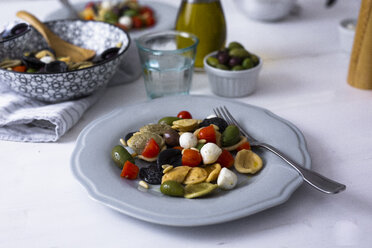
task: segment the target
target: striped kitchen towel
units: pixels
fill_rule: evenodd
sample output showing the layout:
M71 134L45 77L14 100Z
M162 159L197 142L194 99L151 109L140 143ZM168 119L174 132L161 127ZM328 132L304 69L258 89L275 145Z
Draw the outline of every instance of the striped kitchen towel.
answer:
M98 100L104 91L103 89L88 97L72 101L50 104L24 97L12 91L3 84L0 83L0 139L4 140L26 142L51 142L56 141L78 122L86 110Z

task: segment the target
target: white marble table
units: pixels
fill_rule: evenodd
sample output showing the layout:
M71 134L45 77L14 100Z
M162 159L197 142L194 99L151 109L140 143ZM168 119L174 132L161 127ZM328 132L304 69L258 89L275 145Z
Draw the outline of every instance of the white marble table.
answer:
M264 58L264 67L259 79L259 88L253 95L235 100L266 108L296 125L304 133L312 160L312 169L347 184L347 191L337 195L325 195L304 184L284 204L246 218L223 224L189 228L176 228L147 223L116 212L90 199L86 191L75 179L70 170L70 156L80 132L87 124L111 110L128 104L145 101L146 97L142 78L132 83L107 89L103 98L84 115L80 122L56 143L23 143L0 141L0 247L153 247L262 247L266 248L291 247L372 247L372 197L370 191L372 184L372 91L351 88L346 82L349 55L340 49L337 28L338 22L344 18L358 16L359 1L340 0L332 9L325 9L322 1L299 1L301 10L299 14L279 23L261 23L252 21L241 14L231 0L222 0L228 26L228 41L238 40ZM13 19L17 10L26 9L42 18L60 4L56 1L0 1L0 23ZM194 74L192 94L212 95L205 73ZM178 7L179 1L163 1Z

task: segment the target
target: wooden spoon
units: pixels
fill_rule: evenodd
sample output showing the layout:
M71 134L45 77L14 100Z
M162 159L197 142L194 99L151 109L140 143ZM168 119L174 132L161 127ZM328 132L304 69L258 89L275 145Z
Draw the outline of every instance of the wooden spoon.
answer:
M34 27L44 38L48 44L55 52L57 57L65 57L69 56L73 62L79 62L89 60L95 56L95 51L93 50L82 48L67 42L63 40L48 28L43 23L30 13L26 11L18 11L16 15L20 18L26 21Z

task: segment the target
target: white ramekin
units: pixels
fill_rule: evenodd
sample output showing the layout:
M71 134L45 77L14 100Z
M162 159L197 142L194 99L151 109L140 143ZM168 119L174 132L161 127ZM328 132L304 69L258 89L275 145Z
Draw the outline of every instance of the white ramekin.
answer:
M259 73L262 67L262 60L259 56L259 64L254 67L250 69L235 71L224 70L212 67L207 62L208 57L216 55L218 51L215 51L205 56L204 61L204 68L207 73L209 81L210 86L213 93L219 96L228 97L242 97L251 94L256 90L257 86Z

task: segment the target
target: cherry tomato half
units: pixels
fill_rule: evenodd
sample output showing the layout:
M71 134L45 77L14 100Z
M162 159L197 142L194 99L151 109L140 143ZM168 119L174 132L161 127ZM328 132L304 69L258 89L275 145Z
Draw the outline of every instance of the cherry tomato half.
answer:
M230 152L224 149L223 149L221 154L217 160L217 164L218 163L223 167L229 168L233 166L234 162L234 158Z
M153 26L155 23L155 21L154 17L150 16L147 16L149 17L144 18L144 22L147 27Z
M244 150L242 149L250 150L251 148L250 144L247 140L247 142L245 142L238 147L237 146L237 151Z
M178 113L177 117L183 119L192 119L192 115L187 111L182 111Z
M191 149L186 149L183 151L182 158L182 165L184 165L192 167L198 166L201 163L202 159L201 155L198 151Z
M211 124L210 126L205 127L201 129L200 130L197 136L199 140L200 139L205 139L207 143L209 142L216 143L216 133L214 128Z
M171 148L173 149L177 149L182 151L183 149L183 147L179 146L175 146Z
M133 27L136 28L141 28L143 26L141 18L137 16L133 16L132 19L133 23Z
M21 66L16 66L11 69L14 71L20 72L24 72L28 69L27 68L26 66L19 65Z
M123 177L129 179L136 179L139 171L139 167L127 160L124 165L121 173L121 177Z
M151 158L155 157L159 154L160 150L160 148L159 146L153 138L151 138L147 143L142 153L142 157L143 156L147 158Z
M144 7L141 7L139 12L141 15L146 14L153 16L151 15L153 15L153 11L150 7L146 6L142 6Z

